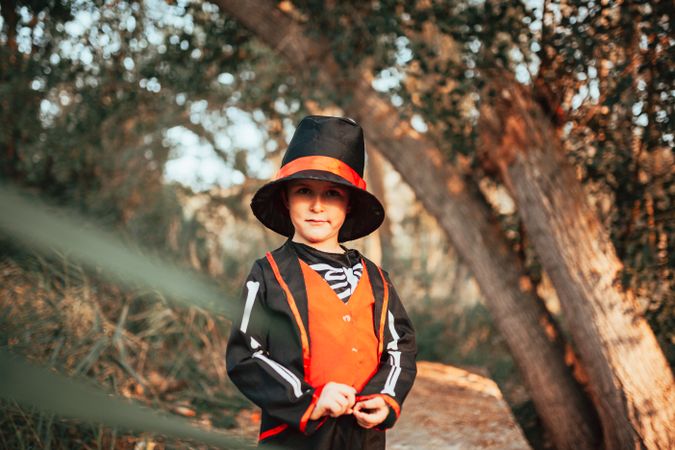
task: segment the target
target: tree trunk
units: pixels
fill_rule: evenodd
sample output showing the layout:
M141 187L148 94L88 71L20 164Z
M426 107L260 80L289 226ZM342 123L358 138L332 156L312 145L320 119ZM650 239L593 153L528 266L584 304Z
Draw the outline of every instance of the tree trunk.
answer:
M16 182L20 177L20 160L17 145L19 134L15 123L16 119L10 112L15 107L16 93L12 93L3 96L0 100L0 117L3 123L2 131L4 135L5 147L0 149L0 177L5 177ZM0 80L4 82L12 82L13 75L17 69L17 61L20 56L17 49L16 30L19 18L16 9L16 0L0 0L0 15L3 20L3 25L0 31L5 31L7 44L6 60L0 60Z
M675 448L675 387L672 373L651 329L639 312L629 292L623 291L619 279L622 265L608 236L588 202L582 186L565 158L558 138L540 108L528 95L524 87L495 79L488 84L495 87L495 96L481 112L483 149L501 169L501 175L518 203L518 210L537 253L557 292L568 328L589 377L589 387L601 419L606 449L646 448L653 449Z
M383 163L383 157L379 150L373 150L374 145L367 145L368 149L368 163L366 166L366 173L368 177L368 186L370 191L382 202L386 209L387 205L386 196L386 190L384 178ZM392 241L391 222L385 213L385 218L382 224L378 229L381 249L381 261L383 266L387 266L392 257L393 246Z
M504 337L521 372L544 424L559 449L596 448L597 438L593 424L593 414L563 361L562 351L547 338L539 321L545 316L542 305L527 282L520 264L497 225L491 222L489 209L476 190L467 185L459 174L451 168L435 145L413 130L408 123L401 119L396 109L372 89L370 72L362 71L351 77L355 87L350 96L354 101L345 108L365 127L367 139L376 143L383 154L402 175L428 210L436 219L462 258L467 262L478 282L497 326ZM309 69L316 66L318 82L333 90L341 73L330 52L330 47L320 40L306 38L302 28L276 8L273 2L261 0L217 0L217 4L228 14L234 17L266 43L274 48L294 66Z

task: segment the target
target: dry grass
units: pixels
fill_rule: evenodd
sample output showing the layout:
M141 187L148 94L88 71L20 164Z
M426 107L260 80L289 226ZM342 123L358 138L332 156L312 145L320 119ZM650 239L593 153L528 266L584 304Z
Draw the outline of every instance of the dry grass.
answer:
M236 412L249 405L230 383L226 375L224 357L228 328L227 320L196 309L172 309L157 292L123 290L87 272L63 255L46 259L31 254L12 259L6 257L0 261L0 343L11 351L37 363L73 377L86 378L108 392L136 400L151 407L187 417L207 427L230 428L234 426ZM181 448L195 445L174 440L127 434L103 427L62 420L51 415L29 410L10 402L2 402L0 406L0 448L14 449L35 448L63 449L78 448L113 449Z

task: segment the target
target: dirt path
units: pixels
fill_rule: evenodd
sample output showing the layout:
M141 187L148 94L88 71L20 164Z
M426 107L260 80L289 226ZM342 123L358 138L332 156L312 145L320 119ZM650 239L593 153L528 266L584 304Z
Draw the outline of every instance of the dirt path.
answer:
M450 366L427 362L418 362L418 374L414 387L405 403L402 415L395 427L387 433L388 450L446 449L451 450L486 449L505 450L530 449L529 445L513 417L496 384L488 378Z
M447 365L427 362L418 362L418 374L414 387L406 401L402 415L395 427L387 433L387 450L415 450L436 449L459 450L484 449L505 450L530 450L530 447L512 415L497 386L493 381L486 377ZM241 435L255 439L259 425L259 411L243 411L238 420L240 427L238 431Z

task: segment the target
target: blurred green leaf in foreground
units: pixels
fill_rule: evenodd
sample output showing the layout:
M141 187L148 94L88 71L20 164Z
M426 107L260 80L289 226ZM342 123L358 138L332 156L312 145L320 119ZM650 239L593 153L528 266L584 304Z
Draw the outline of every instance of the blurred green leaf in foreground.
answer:
M211 406L215 416L206 422L218 428L221 415L227 410L241 407L235 399L230 405L217 388L204 387L202 379L210 369L192 365L204 363L193 352L186 358L179 349L199 348L206 332L211 340L218 339L211 316L230 316L232 312L231 296L213 282L200 275L134 249L113 234L97 229L82 218L50 207L38 200L29 198L10 187L0 186L0 232L18 246L28 248L51 258L61 255L72 274L51 273L68 285L60 293L66 301L70 290L77 284L89 285L90 293L79 300L75 313L82 323L84 311L93 308L94 317L81 335L64 336L59 321L68 316L67 301L57 302L57 318L46 305L50 303L51 276L32 280L43 287L31 286L31 278L24 279L30 288L26 290L18 284L2 316L7 325L16 322L21 334L5 328L2 333L2 346L21 350L24 333L33 353L49 355L48 362L37 356L44 364L68 371L75 375L91 372L101 382L111 380L115 394L127 392L129 385L117 385L110 363L121 368L138 381L136 398L150 400L155 411L107 393L84 382L29 365L0 348L0 398L29 408L34 406L40 412L121 429L162 434L169 437L192 440L225 448L244 448L247 444L242 440L197 427L184 419L156 410L169 408L181 414L181 399L191 405L202 398L188 386L202 383L206 402ZM111 316L115 322L100 324L111 320L96 304L96 297L106 295L96 281L89 280L84 268L113 282L156 293L157 297L175 300L179 306L194 307L185 315L184 326L170 310L154 307L135 316L145 318L151 328L133 333L129 309L147 302L142 295L116 306L117 310ZM149 362L141 364L147 374L138 373L138 357L129 363L127 346L138 347L138 337L147 336L139 352L146 353L161 346L173 347L176 355L159 368ZM39 424L33 432L35 438L50 447L51 430L40 435ZM43 414L32 420L22 410L18 411L23 423L42 423ZM9 423L15 426L9 411L2 429ZM160 324L155 324L158 315L167 315ZM220 352L210 344L204 351ZM41 351L38 347L45 339L50 340ZM22 446L27 445L23 438L17 435ZM13 273L9 265L2 272ZM151 331L159 325L159 334Z
M178 438L188 439L221 447L235 449L249 448L250 446L241 440L219 433L198 428L184 419L157 412L125 400L113 397L95 388L85 384L28 364L5 351L0 350L0 397L13 400L27 406L33 406L39 409L53 412L61 416L92 422L100 422L110 426L145 432L152 432Z
M115 277L127 285L139 284L158 291L170 298L177 300L185 306L195 306L231 317L233 312L232 296L226 296L204 278L194 273L189 273L158 258L141 254L138 250L132 249L112 234L95 229L82 218L49 208L43 203L35 199L29 200L10 188L2 186L0 190L0 210L6 212L0 216L0 230L14 237L26 246L39 251L57 250L67 254L81 263L93 269L101 268L106 275Z

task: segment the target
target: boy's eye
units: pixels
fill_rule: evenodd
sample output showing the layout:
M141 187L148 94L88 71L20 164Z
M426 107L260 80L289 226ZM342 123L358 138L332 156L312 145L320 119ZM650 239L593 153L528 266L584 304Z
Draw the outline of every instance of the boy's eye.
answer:
M306 194L310 193L310 190L308 188L304 187L301 187L296 190L296 193L301 194Z
M342 196L342 192L338 190L332 189L327 191L327 196L332 197L340 197Z

